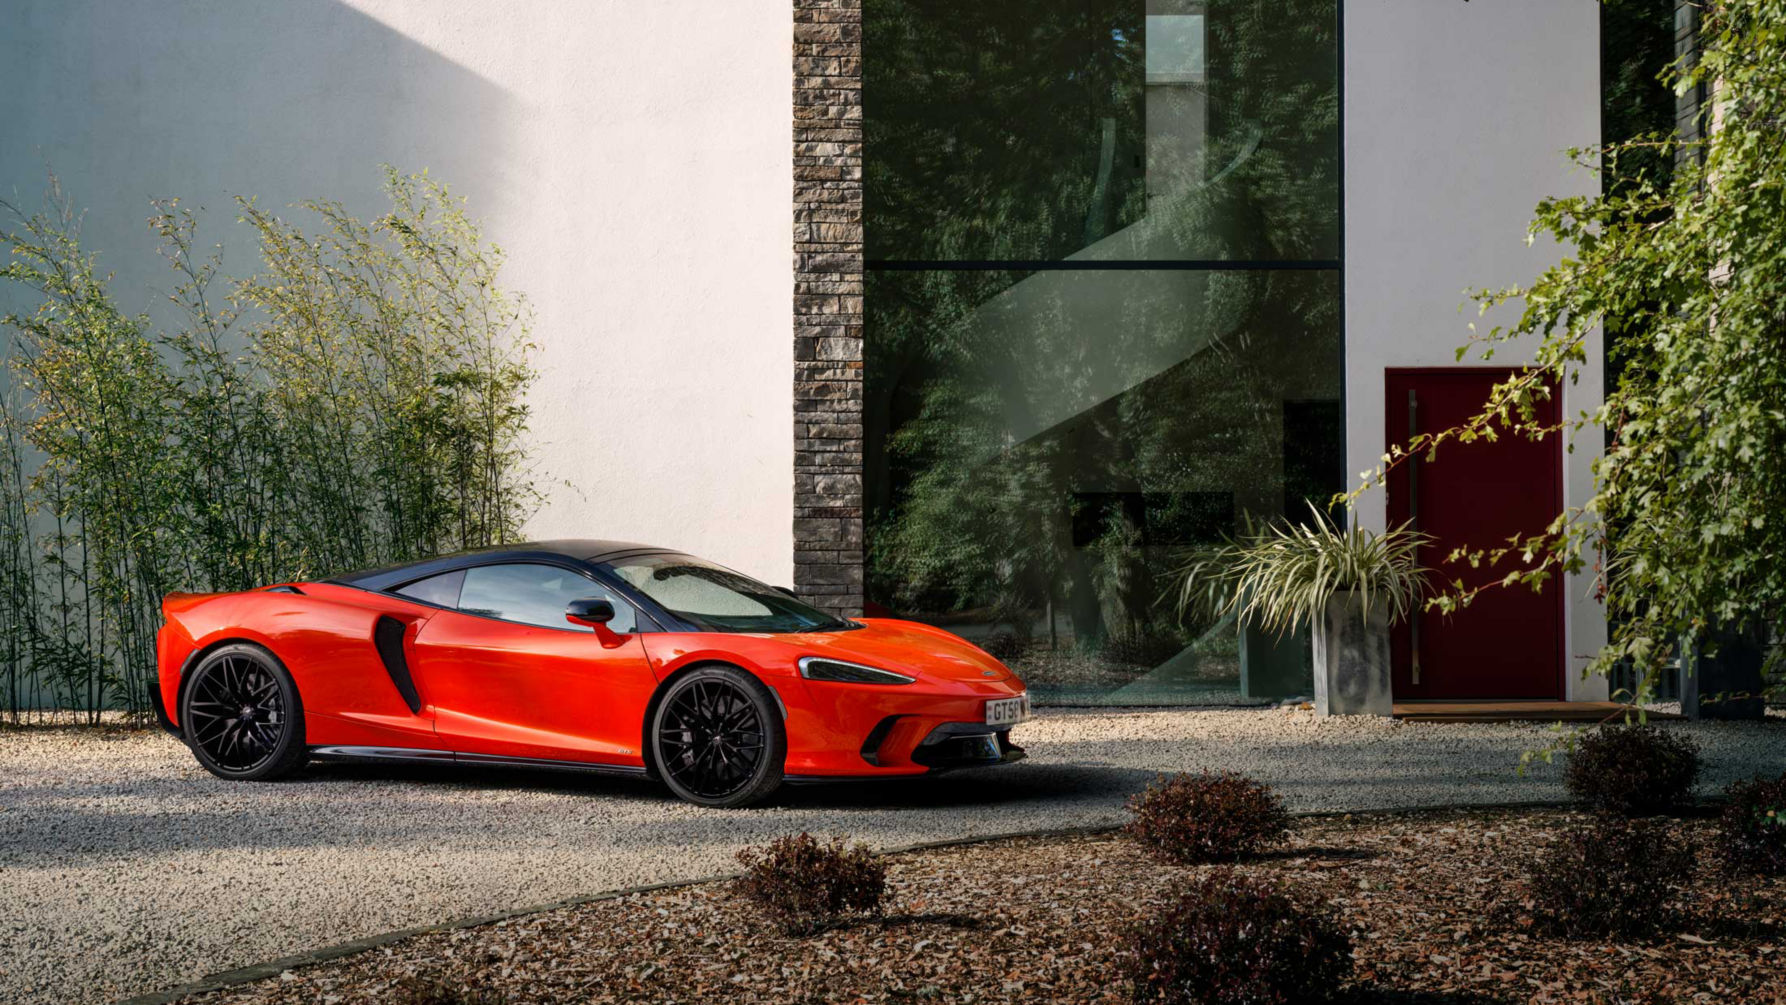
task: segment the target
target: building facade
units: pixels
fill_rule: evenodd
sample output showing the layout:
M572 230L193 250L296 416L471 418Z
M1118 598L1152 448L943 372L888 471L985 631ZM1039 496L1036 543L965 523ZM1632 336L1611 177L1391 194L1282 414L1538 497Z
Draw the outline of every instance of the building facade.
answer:
M1525 242L1525 225L1539 199L1594 191L1599 182L1564 153L1602 139L1601 6L1593 0L1074 0L965 4L933 0L733 0L692 4L302 0L284 4L44 2L23 2L0 51L20 84L0 96L0 169L8 186L29 191L48 163L88 210L88 243L116 254L121 285L151 298L160 278L141 268L147 199L170 194L220 206L231 193L280 204L318 195L376 209L377 163L433 170L465 195L510 256L508 282L533 298L542 373L534 398L537 463L550 492L533 531L654 541L711 556L844 612L895 613L947 625L1008 659L1054 700L1112 703L1256 702L1307 692L1307 642L1177 612L1175 573L1193 553L1262 519L1300 520L1376 468L1389 445L1452 422L1522 361L1518 346L1458 361L1477 318L1465 291L1522 283L1562 252ZM1578 672L1606 636L1591 573L1400 631L1396 643L1398 697L1603 698L1607 685ZM1590 437L1446 454L1359 495L1354 519L1373 530L1412 519L1454 544L1489 544L1587 496L1599 443ZM1599 364L1556 395L1560 415L1596 405Z
M1260 519L1300 519L1377 468L1389 445L1460 422L1521 359L1502 350L1490 366L1455 352L1472 337L1466 290L1520 283L1558 250L1525 246L1522 226L1539 198L1590 191L1598 180L1572 168L1563 151L1600 142L1599 6L1592 4L1223 3L1182 0L959 6L918 0L808 0L796 5L796 586L845 610L883 611L947 623L1021 665L1039 689L1063 701L1216 702L1306 693L1306 642L1182 616L1173 601L1185 556ZM1397 696L1412 698L1604 698L1605 684L1573 673L1606 637L1590 575L1538 595L1493 592L1453 619L1423 614L1396 635ZM1598 443L1483 444L1403 469L1357 499L1356 520L1375 529L1410 520L1452 545L1491 546L1586 498ZM1595 407L1601 375L1556 390L1558 415Z

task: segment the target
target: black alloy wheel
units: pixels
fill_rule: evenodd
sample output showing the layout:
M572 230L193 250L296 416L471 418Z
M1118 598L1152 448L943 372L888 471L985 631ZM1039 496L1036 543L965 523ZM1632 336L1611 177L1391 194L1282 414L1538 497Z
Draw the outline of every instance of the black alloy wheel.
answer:
M285 775L301 766L306 757L302 708L295 686L285 668L266 650L247 644L232 644L213 651L192 672L185 686L181 714L184 737L199 763L214 775L231 780L266 780Z
M677 679L657 706L650 727L654 765L663 781L682 799L709 807L737 807L760 801L780 785L787 746L778 704L768 688L749 674L731 667L703 667Z

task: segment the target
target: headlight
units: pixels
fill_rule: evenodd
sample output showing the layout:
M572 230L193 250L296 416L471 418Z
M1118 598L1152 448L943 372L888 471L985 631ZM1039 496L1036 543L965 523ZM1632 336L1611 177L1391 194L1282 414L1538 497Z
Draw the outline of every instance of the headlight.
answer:
M889 685L900 685L913 683L916 678L872 667L827 658L810 656L799 659L798 665L801 676L807 679L836 682Z

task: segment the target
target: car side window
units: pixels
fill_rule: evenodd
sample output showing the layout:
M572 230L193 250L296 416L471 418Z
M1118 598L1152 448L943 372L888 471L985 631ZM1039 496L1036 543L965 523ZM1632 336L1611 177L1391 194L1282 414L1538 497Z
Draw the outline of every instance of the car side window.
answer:
M609 626L615 633L626 634L635 631L636 615L632 607L611 591L588 578L573 571L549 565L529 563L510 563L475 567L465 570L457 607L465 613L558 629L589 632L594 629L567 621L564 613L570 601L587 598L607 599L615 606L615 616Z
M399 595L437 606L451 608L458 605L465 574L465 570L456 570L406 584L392 591Z

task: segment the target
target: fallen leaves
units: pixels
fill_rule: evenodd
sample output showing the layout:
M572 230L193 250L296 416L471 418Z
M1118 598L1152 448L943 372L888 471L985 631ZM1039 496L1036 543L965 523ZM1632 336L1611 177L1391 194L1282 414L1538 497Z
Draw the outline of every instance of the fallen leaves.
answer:
M889 916L803 938L786 937L723 884L630 896L452 932L419 936L384 948L188 1001L220 1005L372 1002L410 976L443 974L464 985L499 990L513 1003L690 1003L1127 1002L1130 989L1114 980L1117 933L1201 868L1162 866L1132 842L1110 835L1015 840L906 854L889 859ZM1497 1003L1632 1005L1672 1002L1786 1005L1780 948L1786 941L1786 878L1738 883L1705 865L1682 881L1679 925L1668 935L1648 942L1570 941L1534 936L1519 881L1523 860L1580 817L1561 811L1492 811L1353 816L1302 821L1285 848L1240 867L1283 884L1298 895L1329 900L1354 935L1356 999L1478 1005ZM1705 821L1674 821L1683 834L1703 832Z

